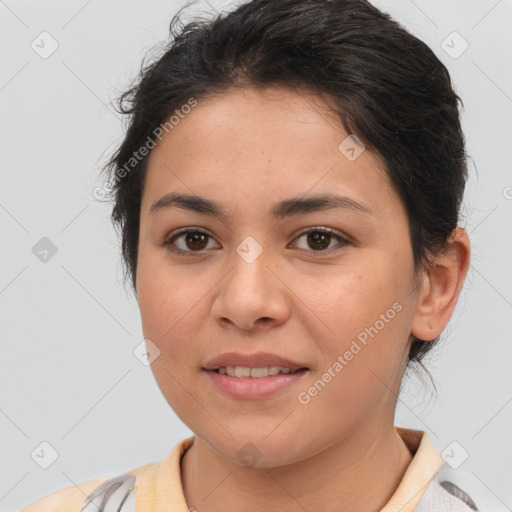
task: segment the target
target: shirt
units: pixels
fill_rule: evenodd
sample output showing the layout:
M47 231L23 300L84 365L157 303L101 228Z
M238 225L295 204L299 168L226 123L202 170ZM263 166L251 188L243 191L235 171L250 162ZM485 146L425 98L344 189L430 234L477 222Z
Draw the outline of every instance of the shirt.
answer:
M178 442L163 460L142 466L118 476L103 477L60 489L35 501L24 508L19 512L100 512L111 510L122 512L160 512L164 511L181 512L194 511L185 501L181 479L181 458L194 441L193 436ZM492 500L489 492L473 478L456 466L460 463L460 455L451 457L458 463L450 462L450 451L443 456L434 446L426 432L395 427L414 457L395 492L380 512L476 512L501 512L509 509L497 500Z

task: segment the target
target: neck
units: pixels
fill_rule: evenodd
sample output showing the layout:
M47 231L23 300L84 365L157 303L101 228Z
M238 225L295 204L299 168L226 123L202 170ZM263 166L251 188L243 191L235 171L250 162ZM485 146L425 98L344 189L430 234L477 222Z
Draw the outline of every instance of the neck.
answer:
M194 443L184 455L181 464L181 475L186 504L200 511L217 512L231 510L259 511L263 509L274 509L286 512L301 510L321 510L325 512L364 510L378 512L384 507L396 490L412 460L412 454L391 424L388 429L359 430L311 458L281 467L262 468L242 466L224 458L210 448L206 443L196 436Z

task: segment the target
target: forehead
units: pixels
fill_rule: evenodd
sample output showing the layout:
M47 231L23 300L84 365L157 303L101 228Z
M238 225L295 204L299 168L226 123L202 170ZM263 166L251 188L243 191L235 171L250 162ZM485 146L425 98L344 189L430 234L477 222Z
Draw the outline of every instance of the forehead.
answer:
M315 94L275 88L262 91L251 89L235 90L201 99L157 144L150 155L143 198L143 209L148 210L153 202L167 192L175 191L204 196L215 196L224 204L237 199L266 201L270 197L286 197L315 193L339 193L366 204L377 201L396 200L382 162L374 153L366 149L354 160L349 160L339 147L350 135L344 130L338 117Z

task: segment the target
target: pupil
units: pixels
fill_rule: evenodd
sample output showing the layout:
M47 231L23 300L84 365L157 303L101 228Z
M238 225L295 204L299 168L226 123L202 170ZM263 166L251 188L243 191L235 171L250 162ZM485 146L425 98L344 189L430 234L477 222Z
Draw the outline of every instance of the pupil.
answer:
M186 237L187 243L191 242L193 246L195 244L200 244L205 242L206 238L207 235L201 233L196 232L192 233L191 233ZM197 245L196 247L190 247L188 248L195 249L193 248L198 249ZM204 247L199 247L199 249L203 248Z
M315 244L319 244L322 246L320 247L312 247L316 250L317 249L325 249L329 244L329 240L325 241L326 237L330 239L330 234L321 232L315 232L308 235L308 241L312 241L314 245Z

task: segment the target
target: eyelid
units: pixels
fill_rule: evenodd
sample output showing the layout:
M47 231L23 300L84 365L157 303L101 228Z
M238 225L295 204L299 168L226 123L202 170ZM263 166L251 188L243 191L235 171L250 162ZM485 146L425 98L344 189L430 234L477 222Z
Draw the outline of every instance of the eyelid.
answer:
M338 239L338 244L331 248L326 250L320 251L312 251L314 250L305 251L314 254L329 254L334 251L339 250L343 247L352 244L352 242L349 237L346 236L331 228L326 227L322 226L311 226L300 231L294 236L294 241L299 238L306 234L314 232L319 232L328 234L337 239Z
M207 251L185 251L181 249L175 247L171 249L175 239L182 235L190 233L198 233L207 235L210 238L214 240L215 238L209 231L203 228L198 228L191 226L193 227L187 227L177 231L166 237L160 245L161 245L168 250L179 254L198 255L205 253Z

